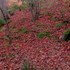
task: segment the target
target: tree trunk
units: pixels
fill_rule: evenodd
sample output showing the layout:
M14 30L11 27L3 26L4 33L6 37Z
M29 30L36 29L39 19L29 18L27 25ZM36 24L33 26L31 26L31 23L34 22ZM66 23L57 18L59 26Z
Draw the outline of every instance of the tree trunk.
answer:
M7 33L9 40L9 44L13 43L12 42L11 34L10 29L10 27L8 21L7 21L9 18L7 10L6 0L0 0L0 15L2 15L0 18L3 19L6 21L7 28L8 34ZM2 18L2 17L3 17L4 18Z
M0 0L0 8L2 9L6 19L7 16L8 18L7 6L6 0ZM1 11L0 9L0 18L4 18Z
M28 0L30 9L32 16L33 21L37 20L39 16L40 12L39 7L39 1L37 0Z

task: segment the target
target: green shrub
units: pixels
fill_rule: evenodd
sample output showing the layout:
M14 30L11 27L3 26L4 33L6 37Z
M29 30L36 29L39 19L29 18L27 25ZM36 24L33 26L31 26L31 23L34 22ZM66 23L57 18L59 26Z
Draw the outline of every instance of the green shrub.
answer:
M11 8L10 7L7 11L10 13L8 14L14 14L14 10Z
M19 7L17 4L13 4L12 8L14 11L20 8Z
M43 38L47 36L48 38L50 36L50 32L39 32L37 36L39 37L37 38Z
M17 4L13 4L13 6L9 8L8 9L7 11L11 14L12 14L17 10L19 10L19 6Z
M70 28L64 31L64 40L66 41L70 40Z
M26 62L22 65L21 70L37 70L32 66L31 66L29 62Z
M22 5L19 7L21 10L25 10L27 7L28 6Z
M42 27L45 25L41 22L37 22L36 25L36 26L41 28Z
M56 20L56 18L55 17L51 17L50 20Z
M23 10L27 9L29 4L28 5L28 1L24 1L23 4L19 7L22 11Z
M28 29L24 27L23 27L18 31L24 33L28 33Z
M48 38L50 36L50 32L46 32L45 34Z
M0 26L1 26L7 22L3 19L0 19Z
M63 23L63 25L67 25L69 21L68 20L64 20Z
M47 15L51 17L53 17L54 14L51 12L46 12L45 15Z
M5 29L5 27L1 27L0 30L0 32L3 32Z
M56 27L60 27L64 24L61 23L58 23L54 26Z
M39 37L37 38L42 38L46 35L45 34L44 32L39 32L37 36Z
M23 5L22 4L19 8L22 10L24 10L25 9Z

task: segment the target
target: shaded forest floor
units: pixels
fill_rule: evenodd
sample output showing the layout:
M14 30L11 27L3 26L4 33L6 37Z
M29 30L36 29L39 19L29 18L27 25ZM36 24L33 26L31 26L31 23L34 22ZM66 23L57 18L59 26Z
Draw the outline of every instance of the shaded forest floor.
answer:
M30 64L36 68L36 70L70 70L70 41L66 42L67 41L60 41L59 38L67 28L70 28L70 24L64 25L60 27L56 27L55 25L61 22L51 19L50 20L50 16L44 15L41 17L34 23L31 21L31 13L28 10L24 11L16 11L14 15L10 17L11 19L10 26L11 32L12 42L11 46L8 45L7 33L6 26L5 24L4 27L1 28L0 33L0 38L4 37L2 38L4 39L0 39L0 70L21 70L22 67L25 62L26 61L30 63ZM44 32L46 31L50 32L50 37L46 37L42 38L43 39L38 38L38 33L40 32ZM23 31L19 29L24 28L26 29ZM68 13L69 14L70 16L70 13ZM30 70L32 70L31 68Z

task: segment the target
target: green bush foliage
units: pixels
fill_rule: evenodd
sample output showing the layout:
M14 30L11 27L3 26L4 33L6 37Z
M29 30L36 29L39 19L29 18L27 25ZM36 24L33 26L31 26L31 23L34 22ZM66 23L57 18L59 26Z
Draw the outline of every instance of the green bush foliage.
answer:
M45 34L48 38L50 36L50 32L46 32Z
M14 11L20 8L19 7L17 4L13 4L12 8Z
M57 27L57 28L62 26L63 24L62 23L58 23L54 26L56 27Z
M11 14L12 14L17 10L19 10L19 6L17 4L13 4L13 6L9 8L8 9L7 11Z
M37 36L39 37L37 38L43 38L47 36L48 38L50 36L50 32L39 32Z
M69 21L67 20L65 21L63 21L63 25L67 25Z
M22 65L21 70L36 70L35 67L31 66L29 62L26 62Z
M0 19L0 26L4 25L6 22L4 19Z
M18 31L24 33L28 33L28 29L24 27L23 27Z
M64 40L66 41L70 40L70 28L68 28L68 29L64 31Z
M39 32L38 34L38 38L43 38L45 35L45 33L43 32Z
M10 13L8 14L13 14L14 12L15 11L11 8L10 7L7 11Z

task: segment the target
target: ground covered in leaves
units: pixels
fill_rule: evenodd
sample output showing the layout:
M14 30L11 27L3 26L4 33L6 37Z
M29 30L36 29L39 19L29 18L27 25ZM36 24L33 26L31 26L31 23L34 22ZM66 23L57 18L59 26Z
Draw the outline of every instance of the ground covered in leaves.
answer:
M2 28L1 26L0 33L0 70L23 70L25 69L21 69L24 65L27 62L37 70L70 70L70 41L65 41L59 40L59 38L67 28L70 28L70 22L68 22L68 24L61 25L57 25L55 24L62 23L60 19L58 18L60 18L60 14L58 10L52 10L53 12L56 11L55 13L55 17L56 17L60 20L58 20L55 18L51 16L54 14L48 15L46 12L46 14L41 16L35 23L31 21L31 13L27 10L23 10L25 11L16 11L14 15L10 17L11 19L10 26L12 41L12 43L9 47L8 40L6 26L5 24ZM43 37L44 38L39 38L38 35L40 32L49 32L49 37L48 35ZM70 17L70 11L69 13L66 9L65 17L66 19L69 15ZM58 8L61 9L61 7ZM30 70L32 70L31 68Z

